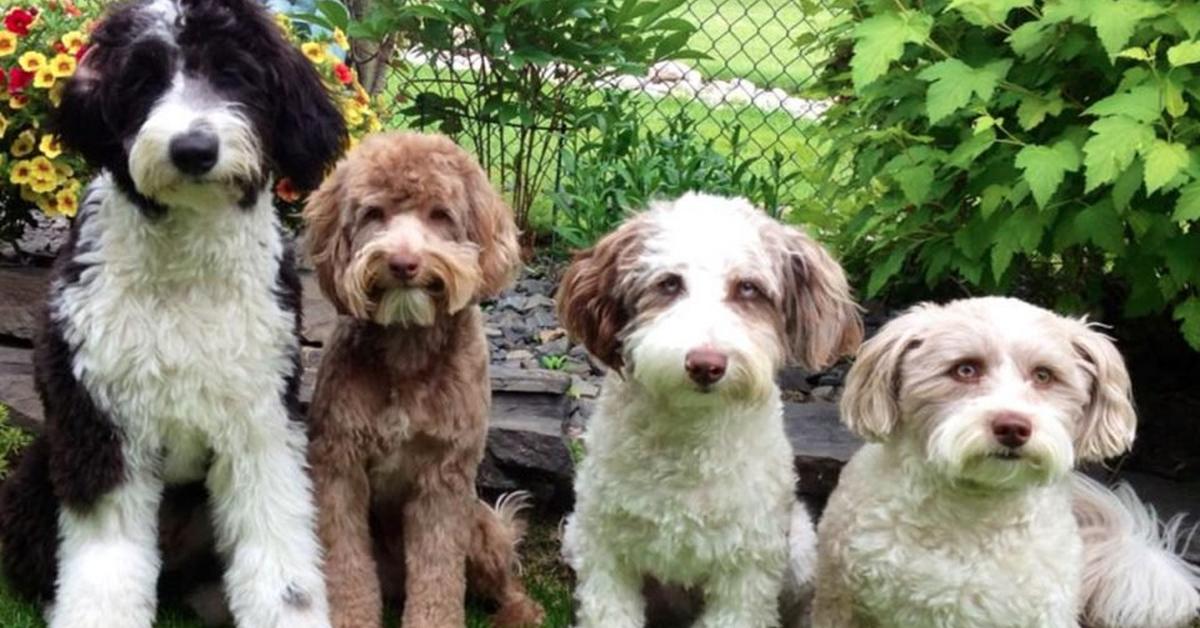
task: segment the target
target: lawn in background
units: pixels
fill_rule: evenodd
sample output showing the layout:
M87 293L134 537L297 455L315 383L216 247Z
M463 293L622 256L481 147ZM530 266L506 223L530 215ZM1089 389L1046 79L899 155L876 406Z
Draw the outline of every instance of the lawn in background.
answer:
M697 67L706 78L728 79L745 78L761 87L782 88L791 93L799 93L812 78L816 65L824 60L825 55L802 54L795 42L803 33L818 32L831 20L830 13L806 14L798 0L689 0L677 13L696 25L698 30L689 43L689 47L711 58L688 62Z

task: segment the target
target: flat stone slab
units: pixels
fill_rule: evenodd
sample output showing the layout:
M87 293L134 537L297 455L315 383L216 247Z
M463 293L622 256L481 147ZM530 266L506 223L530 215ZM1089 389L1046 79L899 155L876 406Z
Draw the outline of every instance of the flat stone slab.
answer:
M49 270L45 268L33 267L0 268L0 335L31 343L37 332L40 315L45 299Z
M571 376L565 372L539 369L526 369L494 365L489 368L493 392L534 393L553 395L564 395L571 386Z

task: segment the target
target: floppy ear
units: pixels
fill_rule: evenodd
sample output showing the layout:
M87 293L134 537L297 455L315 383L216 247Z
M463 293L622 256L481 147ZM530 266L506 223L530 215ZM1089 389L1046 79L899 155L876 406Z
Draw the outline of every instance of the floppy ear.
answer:
M87 51L81 60L75 74L65 83L59 107L54 111L53 127L63 144L80 153L88 163L97 166L107 165L106 159L112 157L120 158L122 152L118 140L108 126L104 118L101 68L109 61L110 54L105 50L94 46Z
M620 281L622 275L629 270L640 252L649 223L639 217L628 221L593 247L578 253L563 276L556 297L559 318L571 337L581 341L591 354L619 373L623 365L620 334L632 316L632 310Z
M270 75L271 94L276 104L272 116L273 136L270 156L280 178L290 178L297 189L303 191L311 190L319 184L330 166L343 151L347 142L347 130L342 116L312 65L301 53L283 39L272 23L268 31L279 41L272 46L278 50L275 63L263 62Z
M349 237L349 227L345 222L343 203L345 168L344 164L336 168L318 189L308 197L302 214L307 227L306 237L312 261L316 269L320 288L340 314L350 314L339 289L339 281L350 261L351 243Z
M921 310L913 310L888 323L872 338L862 345L855 362L847 374L840 409L842 421L852 431L868 441L884 441L890 436L900 421L899 394L902 361L906 353L920 344L919 316Z
M1124 453L1132 446L1135 436L1137 418L1133 403L1131 382L1123 358L1110 338L1096 331L1084 322L1076 322L1077 329L1072 339L1072 345L1083 361L1084 367L1092 378L1091 398L1082 423L1078 427L1076 438L1077 455L1081 460L1098 461Z
M472 214L468 226L468 237L480 247L479 263L482 275L482 279L477 298L485 298L495 296L511 284L521 267L517 230L512 211L489 182L485 173L473 158L465 155L467 162L464 177L466 193Z
M785 307L789 358L810 370L820 370L844 355L852 355L862 341L863 331L859 309L852 296L844 271L823 247L800 230L792 227L780 226L784 231L784 250L787 257L784 263Z

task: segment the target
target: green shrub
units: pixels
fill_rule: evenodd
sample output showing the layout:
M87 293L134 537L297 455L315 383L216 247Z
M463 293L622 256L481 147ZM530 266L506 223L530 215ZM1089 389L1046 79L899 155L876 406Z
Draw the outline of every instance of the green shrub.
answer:
M1066 310L1089 309L1116 295L1128 317L1172 311L1190 345L1200 348L1200 235L1200 161L1194 148L1200 131L1200 4L1159 0L872 0L846 3L849 17L820 43L836 49L821 75L820 87L839 103L826 115L834 146L829 175L861 208L843 231L840 244L848 264L868 275L867 295L900 291L923 279L929 286L957 283L969 291L1036 293Z
M0 480L8 475L10 463L14 456L32 441L32 436L9 422L9 409L0 403Z
M715 139L705 139L695 134L696 122L683 111L669 121L663 131L643 129L639 123L646 118L636 99L627 93L610 92L605 95L605 105L584 121L592 132L585 135L578 146L564 152L561 190L554 195L556 218L555 230L562 244L573 249L585 248L613 229L632 212L642 209L653 199L677 196L689 191L701 191L730 196L745 196L776 218L792 204L788 194L802 174L797 168L785 167L785 156L777 152L767 159L745 147L741 126L730 129L731 147L729 151L717 151ZM753 168L761 160L766 162L764 168Z

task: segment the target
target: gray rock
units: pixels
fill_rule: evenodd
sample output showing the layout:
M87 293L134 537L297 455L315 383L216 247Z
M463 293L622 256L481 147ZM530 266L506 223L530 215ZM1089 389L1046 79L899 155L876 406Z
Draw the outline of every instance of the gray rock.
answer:
M6 336L26 342L32 342L37 332L42 309L44 305L49 278L49 269L32 267L0 268L0 336Z
M810 374L803 369L797 366L787 366L780 370L777 376L779 387L786 391L791 391L810 392L812 389L812 385L808 380Z
M598 396L601 390L599 383L594 381L577 376L572 376L570 379L571 384L569 390L572 395L579 398L594 398Z
M523 349L518 349L507 352L504 359L511 362L517 362L532 359L534 354L530 351Z
M565 355L569 350L569 341L565 336L545 343L538 347L538 353L542 355L559 356Z
M493 366L490 371L492 389L496 392L513 393L537 393L553 395L563 395L568 391L572 383L571 377L561 372L542 369L528 370Z
M825 385L814 388L811 393L812 397L821 401L832 402L838 400L840 391L837 387Z

